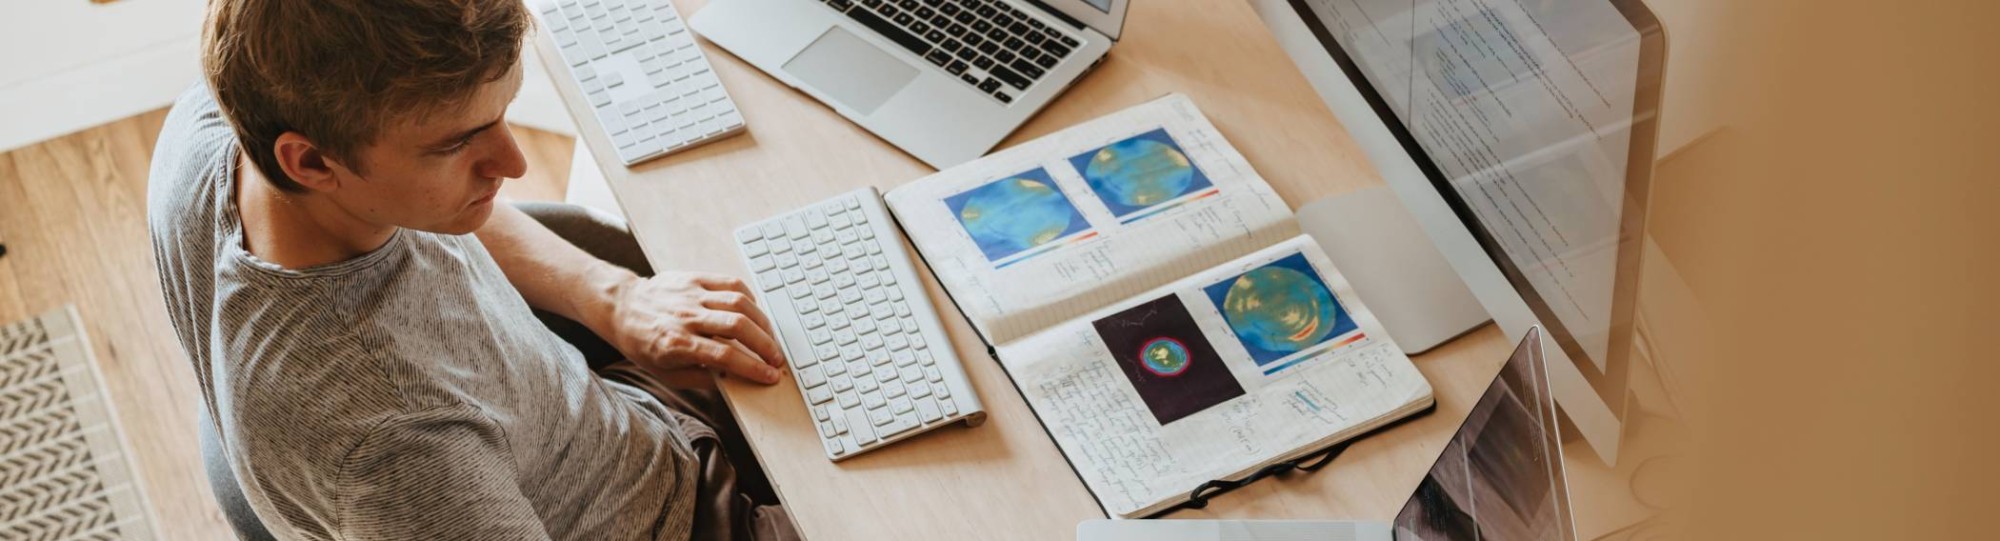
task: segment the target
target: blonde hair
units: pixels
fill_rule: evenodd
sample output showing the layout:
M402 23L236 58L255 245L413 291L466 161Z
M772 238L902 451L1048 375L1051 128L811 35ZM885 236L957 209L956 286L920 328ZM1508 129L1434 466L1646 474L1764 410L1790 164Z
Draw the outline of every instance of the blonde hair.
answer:
M202 59L205 79L252 161L277 188L295 192L304 190L278 166L273 146L281 133L296 131L350 168L360 168L355 152L372 143L393 117L436 112L463 105L483 84L505 77L519 58L523 38L533 22L521 0L212 0L202 35Z

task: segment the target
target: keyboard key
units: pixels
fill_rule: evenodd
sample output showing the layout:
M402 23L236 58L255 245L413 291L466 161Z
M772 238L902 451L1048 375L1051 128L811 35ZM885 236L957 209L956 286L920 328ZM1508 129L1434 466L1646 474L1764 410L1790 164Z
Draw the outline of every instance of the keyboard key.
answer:
M976 58L972 61L973 65L983 70L989 70L995 66L995 62L989 57L981 56ZM980 85L980 89L989 92L999 87L997 85L992 88L988 88L984 85ZM988 79L989 82L994 79Z
M1046 54L1034 59L1037 65L1045 69L1052 69L1058 63L1058 57L1052 55Z
M846 13L852 19L859 22L901 46L920 56L928 53L931 46L922 39L866 10L851 10ZM891 8L885 5L884 9L885 13ZM907 18L907 14L902 17Z
M1019 89L1025 89L1031 84L1030 80L1011 70L1002 66L995 66L987 70L991 76L1004 81L1009 85Z
M898 415L896 421L886 426L879 427L878 431L881 436L886 439L914 429L920 426L916 420L914 412L908 414Z
M1006 65L1016 60L1017 56L1012 51L1006 50L1001 50L993 56L999 65Z
M926 397L921 399L917 403L917 410L921 419L926 423L932 423L942 420L943 415L934 399Z
M1008 65L1015 70L1025 75L1031 79L1040 79L1045 73L1042 69L1025 59L1017 59Z
M918 20L917 22L909 23L908 26L913 33L920 35L926 34L934 29L926 21Z
M877 441L877 432L869 415L859 410L850 409L845 412L846 424L850 431L850 435L857 444L864 445Z
M818 366L796 370L798 376L802 385L808 389L810 389L824 385L827 381L822 369ZM830 366L838 366L836 362Z
M951 55L942 50L936 50L925 56L926 60L942 68L952 61Z
M833 400L833 396L831 388L823 387L809 388L805 394L810 404L825 404Z
M1077 47L1073 39L1063 35L1060 39L1065 44L1069 44L1066 46L1053 43L1045 43L1042 48L1048 53L1058 57L1066 56L1071 52L1071 48Z

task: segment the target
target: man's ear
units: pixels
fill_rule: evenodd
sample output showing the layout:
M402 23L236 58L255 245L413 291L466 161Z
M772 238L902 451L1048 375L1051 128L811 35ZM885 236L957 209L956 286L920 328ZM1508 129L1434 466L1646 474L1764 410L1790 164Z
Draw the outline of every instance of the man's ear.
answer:
M301 134L289 131L280 135L274 142L274 152L278 163L288 177L309 190L317 192L333 191L339 187L342 175L348 173L346 169L334 161L314 143Z

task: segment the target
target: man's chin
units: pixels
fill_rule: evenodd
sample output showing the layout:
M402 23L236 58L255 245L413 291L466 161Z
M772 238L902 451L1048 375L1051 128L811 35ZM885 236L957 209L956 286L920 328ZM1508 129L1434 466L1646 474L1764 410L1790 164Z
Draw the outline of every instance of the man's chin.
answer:
M446 235L461 235L473 233L485 225L492 215L495 202L489 201L467 208L450 222L440 224L434 228L425 228L429 232Z

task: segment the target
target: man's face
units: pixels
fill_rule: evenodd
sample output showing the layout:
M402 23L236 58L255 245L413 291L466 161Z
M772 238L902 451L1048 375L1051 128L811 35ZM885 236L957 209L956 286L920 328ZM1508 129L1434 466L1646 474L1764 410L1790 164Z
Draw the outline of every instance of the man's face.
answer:
M521 85L522 73L517 67L500 79L485 84L461 107L416 112L389 123L374 144L356 152L366 175L349 175L331 195L341 206L367 222L445 234L465 234L480 228L490 216L496 195L504 179L521 177L526 171L525 159L504 122L504 113Z

